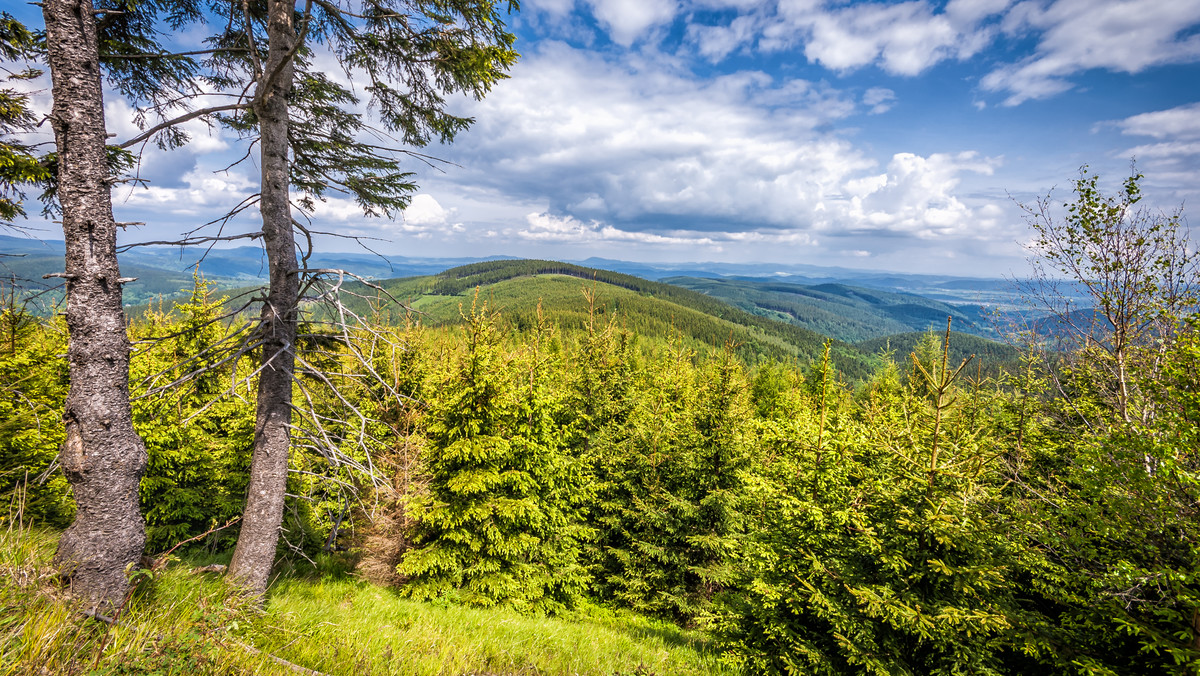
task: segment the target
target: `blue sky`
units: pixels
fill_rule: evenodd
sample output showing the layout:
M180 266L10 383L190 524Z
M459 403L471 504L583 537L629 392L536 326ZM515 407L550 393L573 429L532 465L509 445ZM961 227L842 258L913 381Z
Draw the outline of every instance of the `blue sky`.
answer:
M787 262L988 276L1023 272L1028 231L1015 204L1056 186L1063 197L1082 163L1089 165L1115 187L1136 157L1151 200L1165 209L1192 202L1200 191L1200 0L952 0L948 2L822 2L818 0L527 0L512 19L522 60L483 102L455 101L456 111L476 117L478 123L453 145L429 150L452 163L437 172L415 165L421 189L403 219L363 219L352 203L331 199L313 217L324 229L383 238L380 250L398 255L439 256L509 255L577 259L595 256L645 261ZM148 222L137 235L152 239L207 221L254 190L255 167L249 162L229 172L217 171L244 151L231 135L198 127L192 146L169 154L147 147L142 170L151 187L122 189L117 196L118 218ZM128 106L114 98L108 105L110 130L122 139L137 133Z

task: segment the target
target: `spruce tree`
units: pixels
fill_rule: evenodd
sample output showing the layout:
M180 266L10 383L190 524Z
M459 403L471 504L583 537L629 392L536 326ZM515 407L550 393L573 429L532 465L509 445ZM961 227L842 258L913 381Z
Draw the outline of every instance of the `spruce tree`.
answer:
M33 79L41 75L41 71L30 66L16 72L10 71L0 79L0 225L13 226L13 220L26 214L23 203L25 187L49 181L50 173L34 154L32 148L12 135L32 130L36 120L28 106L28 96L15 89L5 86L9 81ZM17 62L33 56L36 38L30 30L7 13L0 13L0 58L10 62Z
M166 4L53 0L40 4L45 24L44 50L52 81L53 108L48 118L55 137L55 151L40 159L41 171L31 165L28 149L5 138L0 149L10 163L0 173L3 221L17 214L18 205L12 198L13 183L44 181L47 210L61 214L66 254L64 271L50 276L65 279L70 388L63 413L66 435L59 461L72 486L77 506L76 518L60 540L56 560L75 594L108 611L119 606L128 586L124 571L143 553L144 525L138 506L138 481L146 466L146 449L133 428L128 383L129 346L122 301L122 286L133 280L121 277L116 256L116 228L109 189L132 164L131 154L107 146L101 80L106 74L118 91L134 100L160 103L178 100L180 91L191 90L192 61L163 57L153 19ZM28 38L19 25L5 17L0 24L0 41L6 56L28 48ZM3 133L25 125L20 98L4 94ZM173 17L197 12L195 4L184 0Z
M283 510L293 409L292 387L295 371L300 292L318 273L306 270L297 259L297 232L311 244L311 233L293 213L290 192L297 189L302 212L332 192L350 195L368 215L391 215L405 206L416 186L400 165L406 150L383 148L360 139L367 126L361 115L349 110L358 100L354 92L310 67L309 57L316 50L329 50L350 76L358 78L375 114L400 143L420 147L434 141L449 142L472 121L448 113L445 96L459 92L481 98L517 58L498 3L488 0L455 1L426 7L397 0L371 0L346 6L322 0L310 1L298 12L294 0L266 0L252 4L248 11L232 4L221 8L224 30L212 40L220 48L216 69L224 85L247 93L248 98L221 120L257 140L262 169L259 204L270 282L260 318L262 369L258 384L256 438L244 521L229 574L255 593L265 591L274 557Z
M214 347L229 336L220 316L227 297L213 297L210 283L196 272L189 299L175 303L170 311L149 308L130 331L142 347L130 362L135 396L133 404L134 424L147 445L149 463L139 489L147 524L147 550L154 553L238 516L247 482L248 459L254 431L252 411L243 403L251 392L244 383L233 394L227 391L235 375L230 363L219 364Z
M466 316L467 350L441 385L427 420L429 436L425 465L428 476L428 496L417 504L415 515L419 522L415 549L406 554L398 570L411 578L403 591L421 600L445 595L474 606L506 605L545 613L572 606L579 598L585 584L578 554L583 533L577 513L582 501L579 471L563 448L556 418L562 395L553 389L548 355L541 351L538 336L530 352L518 361L503 353L497 318L478 304Z
M800 438L783 471L773 471L764 496L776 504L750 550L744 596L731 598L719 625L731 656L758 673L803 673L924 674L1001 673L1013 606L1014 547L993 516L1000 505L992 435L968 421L977 419L956 396L956 379L962 371L949 364L945 345L935 373L913 359L920 382L902 391L896 369L883 370L872 385L858 420L824 410L831 402L816 396L802 414L821 443ZM835 436L827 428L835 419L840 428ZM851 404L843 392L838 407Z
M144 444L133 428L128 385L129 342L126 334L121 286L131 280L120 277L116 254L116 224L113 218L101 80L97 14L90 0L48 0L42 5L54 103L50 119L55 135L57 155L56 195L62 210L65 246L68 346L70 385L63 417L67 434L59 460L73 488L77 508L76 519L61 537L55 559L70 579L73 592L107 612L120 606L128 585L124 570L141 556L144 543L144 522L138 506L138 484L147 462Z

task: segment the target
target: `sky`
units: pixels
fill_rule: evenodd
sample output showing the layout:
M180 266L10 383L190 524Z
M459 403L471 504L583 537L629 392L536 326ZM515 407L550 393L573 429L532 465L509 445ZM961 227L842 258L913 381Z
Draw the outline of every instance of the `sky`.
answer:
M1200 0L972 0L885 2L710 0L526 0L510 19L522 58L483 101L454 99L452 109L477 121L452 144L425 149L445 161L435 169L414 162L419 189L406 213L395 219L365 218L351 201L334 198L319 205L313 219L320 229L379 239L371 247L398 256L514 256L578 260L594 256L646 262L716 261L808 264L974 276L1020 275L1025 269L1030 231L1018 206L1052 189L1061 203L1085 163L1114 189L1136 160L1149 202L1166 210L1193 202L1200 192ZM148 185L119 187L114 196L118 220L147 222L128 238L162 239L215 218L256 189L255 157L228 171L222 169L248 150L228 133L193 124L193 143L169 154L147 145L139 172ZM133 110L113 93L106 105L109 129L119 140L137 135ZM326 250L355 250L347 241L324 241Z

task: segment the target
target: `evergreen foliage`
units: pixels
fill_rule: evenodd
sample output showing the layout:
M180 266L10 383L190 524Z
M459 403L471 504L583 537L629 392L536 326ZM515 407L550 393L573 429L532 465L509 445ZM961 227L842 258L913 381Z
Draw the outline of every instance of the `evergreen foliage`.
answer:
M0 290L3 306L0 310L0 496L12 497L19 492L23 498L27 516L41 523L64 528L75 514L67 479L57 469L56 457L65 437L61 424L61 412L68 388L65 359L66 345L65 327L61 320L45 321L33 317L17 299L17 291L12 287Z
M1017 370L1021 362L1022 352L1019 348L970 334L953 331L949 342L951 362L958 363L965 359L972 357L971 370L995 377L1002 372L1011 372ZM855 347L868 354L877 354L884 350L889 350L898 355L906 355L917 350L922 341L927 341L931 331L903 333L856 343ZM943 315L940 319L944 323L947 316Z
M14 219L25 215L23 187L43 183L50 179L52 173L33 153L33 149L11 136L34 128L35 116L29 109L29 95L7 85L11 82L38 78L43 72L30 66L16 71L5 69L4 75L0 77L0 225L12 226ZM0 59L9 62L18 62L33 56L36 45L35 35L7 12L0 14Z
M932 369L913 359L922 380L904 389L895 368L884 368L870 386L870 394L857 404L819 368L805 397L812 403L806 414L788 410L769 435L776 460L764 487L762 525L746 554L748 561L742 595L730 595L718 625L731 648L731 657L755 673L824 673L921 674L1000 673L999 653L1007 626L1012 582L1007 574L1011 556L1003 531L991 516L999 503L988 435L976 425L983 418L970 409L980 401L959 402L955 384L963 368L952 369L945 350Z
M225 298L212 298L209 283L197 273L190 299L174 306L170 312L149 309L135 329L135 336L147 347L131 362L131 378L151 391L134 400L134 425L146 443L149 459L147 472L141 483L141 499L147 524L147 551L163 551L195 534L240 515L247 481L249 455L254 434L253 412L240 401L251 393L244 385L226 393L234 376L232 367L217 364L215 347L225 336L225 328L218 319ZM187 383L173 388L167 386L180 379Z
M531 351L516 359L500 354L496 319L482 302L465 314L467 350L441 379L438 398L427 419L429 443L425 465L429 474L428 494L414 506L421 525L416 535L417 548L405 555L400 572L413 578L404 590L413 598L428 599L451 593L467 604L485 606L504 604L541 611L561 610L577 603L584 583L578 559L582 532L574 514L582 501L579 472L564 453L554 427L558 398L549 388L547 363L552 357L542 351L549 327L540 327Z

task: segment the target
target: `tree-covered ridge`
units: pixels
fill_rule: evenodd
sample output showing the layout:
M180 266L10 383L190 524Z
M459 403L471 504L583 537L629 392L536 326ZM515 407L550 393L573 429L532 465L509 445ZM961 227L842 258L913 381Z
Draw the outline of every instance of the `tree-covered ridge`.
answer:
M993 376L1001 369L1012 370L1020 364L1021 350L1014 346L965 333L961 333L956 330L951 333L950 348L950 359L956 363L973 356L972 369L979 368ZM883 352L890 352L896 355L905 355L918 351L922 342L928 339L929 331L898 334L855 343L855 347L869 354L879 354ZM943 326L946 318L942 318ZM957 322L953 325L957 330Z
M982 307L969 305L953 305L914 294L885 291L878 289L831 283L808 285L761 280L684 277L668 277L663 282L691 289L722 300L751 313L798 325L843 341L858 342L895 334L926 330L943 324L947 316L954 317L956 331L993 338L998 337Z
M763 359L799 359L807 362L819 356L826 337L811 330L751 314L718 300L689 290L628 275L551 261L506 260L484 262L451 269L435 276L380 282L391 296L419 311L421 321L431 326L461 323L459 308L477 288L490 303L519 328L532 327L539 302L552 320L565 328L583 328L591 312L614 313L622 326L645 338L666 340L676 333L694 342L695 346L718 349L731 342L737 354L751 362ZM871 358L847 344L835 341L833 349L846 376L859 379L868 373Z

